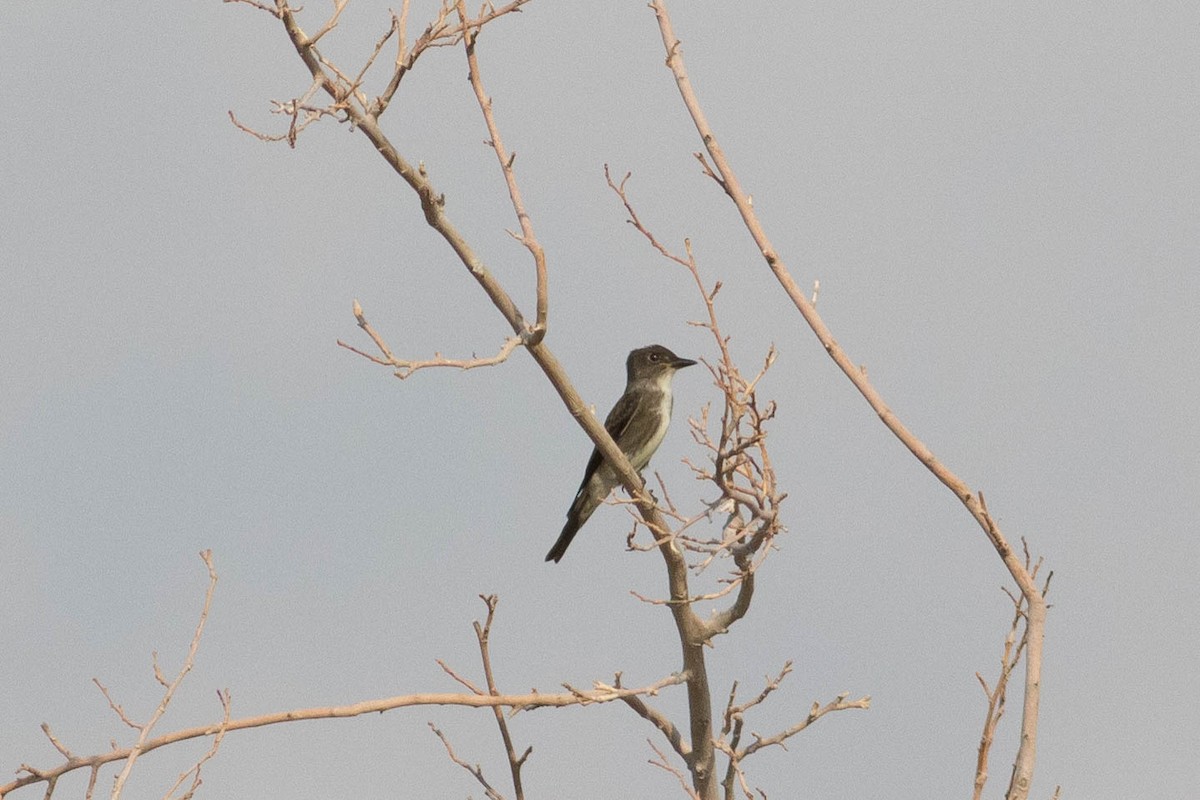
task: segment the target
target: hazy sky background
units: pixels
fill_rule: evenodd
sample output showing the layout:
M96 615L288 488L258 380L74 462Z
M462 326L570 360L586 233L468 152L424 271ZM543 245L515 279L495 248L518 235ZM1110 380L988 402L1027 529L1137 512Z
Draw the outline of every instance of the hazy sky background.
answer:
M624 552L625 512L601 508L559 566L544 564L591 446L524 352L494 370L424 372L405 382L334 345L337 337L368 347L350 312L355 297L400 356L491 354L509 331L421 214L414 197L360 135L328 121L305 132L296 150L255 141L229 124L227 110L261 129L283 131L267 100L302 95L307 74L274 19L247 6L206 3L4 3L0 8L3 132L0 178L0 784L23 762L47 768L61 760L37 727L44 721L79 755L133 741L90 681L97 676L138 719L158 702L149 653L174 670L184 655L207 582L197 551L211 547L221 579L198 663L159 729L163 732L219 719L215 689L231 688L235 716L457 688L434 663L438 657L479 679L471 621L483 615L479 592L502 597L492 645L499 685L510 692L612 679L648 684L680 666L670 617L628 593L664 594L660 556ZM1187 797L1200 785L1200 684L1196 683L1200 499L1200 324L1200 7L1193 3L675 3L670 6L701 101L781 254L802 286L821 279L820 313L904 421L987 501L1012 542L1024 535L1053 571L1035 798ZM601 415L622 390L625 353L653 341L693 358L715 356L690 279L636 237L604 183L602 165L634 173L630 191L646 222L671 246L691 236L706 281L724 281L718 311L747 369L775 342L781 354L761 392L780 404L771 439L790 530L763 571L752 613L709 652L716 698L737 678L748 696L792 658L796 671L747 726L768 735L843 691L874 698L870 711L838 714L746 764L751 781L773 798L968 797L985 701L973 673L994 677L1010 611L1002 565L962 506L895 441L826 356L771 278L728 202L691 157L700 146L675 92L652 13L641 3L536 2L487 29L478 46L484 77L551 270L550 346ZM480 787L447 759L427 720L503 786L503 749L487 712L424 708L229 734L200 791L207 798L481 797ZM531 261L503 230L516 227L457 48L426 53L383 120L401 153L426 165L453 218L528 315L533 313ZM535 749L524 773L529 798L682 797L673 777L645 763L659 735L622 705L518 715L514 739ZM718 396L701 368L679 374L675 423L655 463L682 504L710 495L679 461L698 457L684 419ZM386 3L354 0L323 49L350 70L388 24ZM157 798L208 744L199 742L146 755L125 796ZM1015 749L1019 685L994 749L988 796L1001 796ZM83 796L83 771L61 781L59 796ZM681 687L656 702L682 721ZM413 34L437 5L413 2ZM312 2L302 22L314 31L327 4Z

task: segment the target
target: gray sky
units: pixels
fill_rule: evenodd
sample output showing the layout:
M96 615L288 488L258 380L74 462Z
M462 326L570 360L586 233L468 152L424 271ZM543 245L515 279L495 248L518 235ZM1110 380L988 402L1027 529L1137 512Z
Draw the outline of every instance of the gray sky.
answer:
M267 101L302 94L307 74L270 16L213 0L204 3L2 4L0 185L0 565L0 770L60 761L37 727L44 721L78 754L133 740L89 680L97 676L137 718L158 702L149 654L178 667L206 585L198 550L212 547L221 582L197 666L161 726L163 732L217 719L216 688L232 689L234 716L454 688L433 660L479 675L470 622L482 616L481 591L502 596L492 644L500 687L519 692L612 678L647 684L679 667L669 616L629 595L663 593L659 556L624 552L625 512L601 508L559 566L544 564L591 447L526 354L492 370L425 372L405 382L335 346L337 337L368 346L349 312L356 297L399 355L492 353L507 334L503 321L421 217L414 197L360 136L328 122L305 133L295 151L246 137L225 116L280 130ZM902 419L976 489L1014 542L1024 535L1053 570L1036 797L1186 797L1199 782L1200 700L1195 674L1200 456L1197 296L1200 291L1200 9L1194 3L822 4L739 3L735 14L675 1L671 9L700 98L780 252L802 285L821 279L820 313ZM974 672L994 676L1009 613L1002 565L962 507L877 422L778 291L727 201L690 156L699 146L666 71L653 15L643 5L536 1L480 38L481 66L551 269L551 346L601 414L620 393L627 350L657 341L688 357L714 357L688 277L638 240L603 182L602 164L634 173L630 191L648 225L673 246L691 237L706 280L723 280L719 311L747 368L774 342L781 355L762 392L780 403L772 440L790 531L762 573L753 612L709 653L717 697L737 678L748 693L792 658L796 671L748 726L769 735L842 691L873 696L871 711L838 714L747 764L751 781L773 797L965 797L985 706ZM232 734L204 774L208 798L480 796L424 725L435 720L464 757L503 779L502 747L485 713L423 708ZM385 117L386 129L447 195L447 210L528 314L533 306L530 260L503 230L515 226L458 49L427 53ZM656 733L622 706L518 715L513 735L535 751L524 773L531 798L678 797L674 778L646 764ZM680 503L705 496L679 459L697 456L683 420L717 395L699 369L679 374L675 423L655 462ZM387 25L387 4L355 0L324 49L349 66ZM158 797L205 745L154 752L137 769L127 797ZM1015 747L1017 693L993 755L991 797L1001 794ZM413 2L414 32L433 14L430 2ZM657 701L682 719L682 689ZM82 773L58 789L81 797Z

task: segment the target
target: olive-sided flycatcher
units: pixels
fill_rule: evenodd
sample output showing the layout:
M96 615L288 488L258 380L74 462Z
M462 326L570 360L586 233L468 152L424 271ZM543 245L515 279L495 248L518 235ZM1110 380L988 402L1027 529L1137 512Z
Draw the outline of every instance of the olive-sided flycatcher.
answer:
M670 421L673 404L671 382L676 370L693 365L696 361L679 357L660 344L632 350L627 359L627 386L605 420L605 428L638 473L644 469L663 440ZM567 521L554 545L545 560L559 562L575 535L599 505L620 482L614 470L598 450L594 449L589 460L580 486L567 515Z

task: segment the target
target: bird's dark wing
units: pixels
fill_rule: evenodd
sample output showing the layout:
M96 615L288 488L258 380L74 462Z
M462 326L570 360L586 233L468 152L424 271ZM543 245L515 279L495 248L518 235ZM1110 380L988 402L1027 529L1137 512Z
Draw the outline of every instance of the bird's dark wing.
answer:
M573 538L611 488L601 485L594 487L589 486L604 460L599 450L594 448L585 470L580 486L568 512L566 523L557 540L546 557L547 561L559 562ZM634 398L624 393L605 419L605 427L610 436L621 446L622 439L637 411L642 393L635 393Z
M605 429L618 445L621 446L621 439L635 415L641 393L636 393L632 396L628 393L622 395L606 417L605 424ZM588 462L578 492L583 491L602 463L603 457L599 450L594 448Z
M641 400L645 398L645 392L627 392L622 395L606 417L605 428L612 438L619 444L623 434L634 417Z

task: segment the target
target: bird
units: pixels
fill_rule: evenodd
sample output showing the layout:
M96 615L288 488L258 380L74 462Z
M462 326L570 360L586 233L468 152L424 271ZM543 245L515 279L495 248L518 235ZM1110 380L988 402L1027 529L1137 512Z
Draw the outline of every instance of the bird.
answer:
M639 474L646 467L663 440L669 424L673 405L671 384L674 373L698 362L679 357L662 345L651 345L630 351L626 361L627 383L623 393L606 417L605 428ZM620 482L616 472L597 449L593 449L581 483L567 514L567 521L545 560L559 562L577 533L599 505Z

